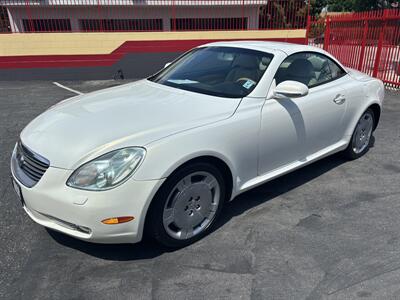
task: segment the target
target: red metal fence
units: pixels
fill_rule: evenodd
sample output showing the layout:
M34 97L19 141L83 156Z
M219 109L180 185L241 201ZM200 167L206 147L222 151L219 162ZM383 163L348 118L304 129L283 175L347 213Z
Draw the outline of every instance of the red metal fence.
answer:
M400 9L390 9L385 10L348 14L329 17L323 20L318 20L310 19L308 30L309 44L322 48L331 53L347 66L351 68L357 69L370 75L379 78L387 84L400 87Z
M150 31L243 30L290 29L306 28L307 19L307 8L304 0L50 0L46 1L34 0L0 0L0 32L69 32Z

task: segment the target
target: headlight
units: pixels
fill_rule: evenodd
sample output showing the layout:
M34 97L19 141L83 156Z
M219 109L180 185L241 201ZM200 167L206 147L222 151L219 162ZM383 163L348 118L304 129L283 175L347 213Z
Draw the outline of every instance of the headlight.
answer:
M135 171L139 166L145 155L146 151L144 148L136 147L129 148L125 148L113 151L99 157L79 167L70 177L67 182L67 185L71 187L88 190L97 191L110 189L118 185L128 179Z

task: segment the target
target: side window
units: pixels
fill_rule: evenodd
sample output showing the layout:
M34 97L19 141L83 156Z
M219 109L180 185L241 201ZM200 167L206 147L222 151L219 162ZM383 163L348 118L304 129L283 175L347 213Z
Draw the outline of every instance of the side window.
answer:
M329 65L332 75L333 79L339 78L346 74L344 70L333 61L330 58L329 61Z
M333 80L340 77L346 73L333 61L324 55L318 53L308 52L304 52L302 53L297 53L286 58L279 68L275 77L277 84L287 80L291 80L300 82L306 85L310 88Z

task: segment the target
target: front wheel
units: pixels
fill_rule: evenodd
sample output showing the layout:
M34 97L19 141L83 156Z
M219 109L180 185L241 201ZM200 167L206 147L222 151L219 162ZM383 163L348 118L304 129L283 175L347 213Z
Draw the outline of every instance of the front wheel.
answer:
M180 169L167 179L153 200L146 223L148 233L159 242L164 245L170 247L180 247L188 245L196 241L208 233L222 208L226 193L224 179L220 171L214 166L207 163L200 162L188 165Z
M367 109L363 114L357 124L352 136L349 144L347 148L344 152L345 156L349 159L353 160L358 158L364 155L369 149L372 143L372 136L375 123L375 119L373 111L371 109Z

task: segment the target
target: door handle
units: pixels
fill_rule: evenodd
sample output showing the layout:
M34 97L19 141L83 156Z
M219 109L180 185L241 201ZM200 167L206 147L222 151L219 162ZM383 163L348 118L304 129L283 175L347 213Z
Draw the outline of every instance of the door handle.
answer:
M343 95L338 94L333 100L334 103L339 105L343 104L346 100L345 96Z

